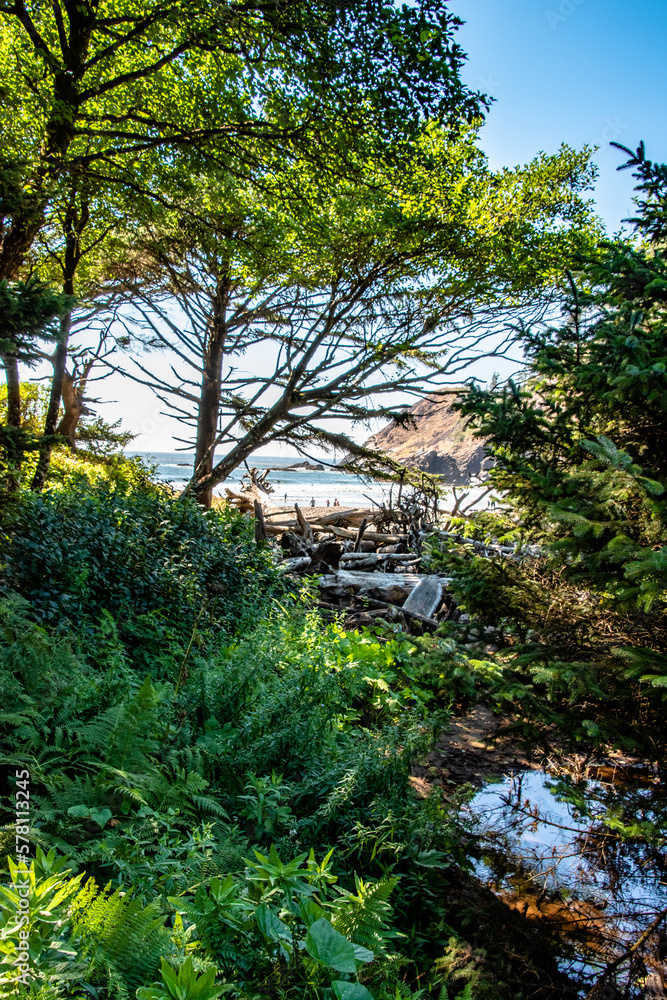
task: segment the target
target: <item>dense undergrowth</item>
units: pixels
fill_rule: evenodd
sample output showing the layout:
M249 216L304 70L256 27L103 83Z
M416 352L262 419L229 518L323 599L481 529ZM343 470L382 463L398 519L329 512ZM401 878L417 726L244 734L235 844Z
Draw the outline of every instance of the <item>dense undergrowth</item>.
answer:
M275 564L270 546L255 543L249 521L227 509L204 512L155 485L136 463L81 461L42 495L15 492L3 508L0 544L0 752L8 780L0 845L11 875L0 898L0 979L6 996L203 1000L215 996L376 1000L445 995L505 1000L537 992L544 981L574 997L545 950L544 934L526 927L468 876L470 844L457 824L458 796L415 798L409 782L410 767L427 753L449 714L483 698L523 721L525 738L546 743L559 731L564 739L627 742L638 735L615 708L622 694L627 712L634 695L608 676L586 684L591 668L573 667L559 678L520 658L523 642L537 641L519 610L529 564L500 568L522 577L504 589L495 563L472 566L464 551L456 587L478 618L418 639L397 631L355 633L319 620L307 585L290 583ZM21 899L9 883L30 880L31 983L19 982ZM30 788L27 866L16 870L14 808L18 791ZM433 543L426 558L451 570L457 552ZM495 617L483 594L501 595L503 614ZM466 529L478 534L500 527L481 518ZM513 632L517 645L494 651L494 641ZM608 707L617 729L599 724ZM544 612L537 597L530 602L531 615ZM536 596L551 583L535 577ZM585 722L597 718L594 735Z
M0 952L3 995L123 997L189 997L330 996L353 1000L413 995L408 985L441 993L448 975L436 963L458 938L446 919L445 891L452 866L466 863L453 816L436 797L418 802L409 791L409 766L431 746L457 682L426 665L412 639L345 632L308 610L309 595L285 581L266 546L256 546L247 520L227 510L204 513L141 478L135 466L92 477L81 472L40 495L16 492L2 511L0 627L1 754L8 779L1 849L10 865L15 855L13 808L29 772L29 846L31 985L19 982L20 898L8 885L2 890ZM451 667L466 660L451 647Z

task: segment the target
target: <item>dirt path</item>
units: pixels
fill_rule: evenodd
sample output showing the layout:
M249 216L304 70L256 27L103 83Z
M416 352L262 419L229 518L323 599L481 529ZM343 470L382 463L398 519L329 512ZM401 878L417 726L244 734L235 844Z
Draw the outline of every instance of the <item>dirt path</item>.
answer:
M414 767L410 781L418 796L425 797L433 786L440 786L446 791L466 783L479 787L492 779L518 770L539 769L542 761L528 754L517 743L506 737L497 737L499 730L510 721L495 714L487 707L479 705L464 715L453 719L448 730L443 732L434 748L420 765Z

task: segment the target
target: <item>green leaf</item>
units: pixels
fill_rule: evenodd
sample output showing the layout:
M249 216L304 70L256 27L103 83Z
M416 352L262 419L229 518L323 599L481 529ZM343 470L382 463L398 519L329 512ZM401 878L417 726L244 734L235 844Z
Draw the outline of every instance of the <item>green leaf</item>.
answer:
M69 807L67 811L68 815L69 815L75 818L89 818L90 814L90 807L82 804Z
M343 973L356 973L355 946L341 934L333 928L327 919L321 918L310 927L305 940L306 949L311 956L320 963Z
M262 904L255 909L255 917L258 928L262 934L266 939L278 942L283 941L291 942L292 936L289 928L268 905Z
M356 961L365 963L369 963L373 961L375 956L373 952L366 948L360 945L353 944Z
M372 1000L372 994L362 985L358 983L352 983L344 981L334 981L331 985L333 996L338 1000Z
M112 817L112 812L107 808L100 810L91 810L89 815L91 820L101 827L103 829Z
M303 921L308 928L316 921L325 916L325 911L313 900L308 898L300 902L299 910Z

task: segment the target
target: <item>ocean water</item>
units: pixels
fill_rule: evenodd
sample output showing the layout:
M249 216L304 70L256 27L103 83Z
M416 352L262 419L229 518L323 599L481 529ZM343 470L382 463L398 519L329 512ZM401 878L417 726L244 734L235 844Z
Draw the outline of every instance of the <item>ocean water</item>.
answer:
M371 506L371 500L379 502L388 495L389 485L378 483L366 483L360 477L325 467L325 471L317 472L306 470L287 471L286 467L302 461L297 457L252 456L247 465L261 471L270 467L269 481L276 491L270 497L276 505L290 505L297 503L302 507L310 505L313 498L316 506L326 506L327 499L332 504L337 498L341 506ZM159 479L176 487L184 486L190 478L192 470L192 460L188 461L188 454L183 452L127 452L128 456L137 455L148 462L157 466L157 474ZM224 487L238 488L246 468L242 467L235 470L225 482L214 489L216 495L225 495Z

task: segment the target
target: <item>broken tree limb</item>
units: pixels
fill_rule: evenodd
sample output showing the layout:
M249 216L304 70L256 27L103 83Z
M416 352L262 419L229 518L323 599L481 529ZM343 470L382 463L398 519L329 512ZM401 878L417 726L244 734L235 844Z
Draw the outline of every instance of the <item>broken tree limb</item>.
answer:
M398 607L390 603L367 597L363 597L364 602L373 607L382 608L387 610L392 609L400 612L425 624L435 627L439 624L437 620L433 618L424 616L415 611L408 610L404 606Z
M265 521L265 528L266 534L271 536L276 537L280 536L284 534L286 529L282 526L277 526Z
M313 531L333 533L338 537L349 539L356 539L357 533L356 531L332 525L324 525L319 522L312 522ZM393 543L397 543L405 540L406 536L402 535L392 535L379 532L365 530L364 535L364 539L369 541Z
M308 569L312 566L312 560L310 556L306 555L307 556L299 556L286 559L278 565L287 572L301 572Z
M298 504L296 502L294 506L298 523L305 539L310 542L314 542L314 533L311 525L304 516Z
M255 499L254 504L255 525L254 526L255 542L266 541L267 535L264 514L261 503Z
M368 524L368 519L364 517L358 528L353 550L356 554L359 551L364 534L366 528Z
M261 505L265 515L275 513L281 513L280 509L274 505L265 493L253 486L245 490L237 490L229 487L225 487L228 502L232 504L243 513L250 512L254 512L254 502L258 501Z
M346 568L353 569L357 563L367 562L375 564L392 562L403 563L418 562L420 557L410 553L387 553L365 552L344 552L341 557L341 560L351 564Z
M349 595L350 591L356 594L365 594L369 592L379 594L391 604L401 604L416 586L420 579L419 575L406 573L402 574L392 574L380 572L359 572L343 570L321 577L319 581L320 590L340 596Z

